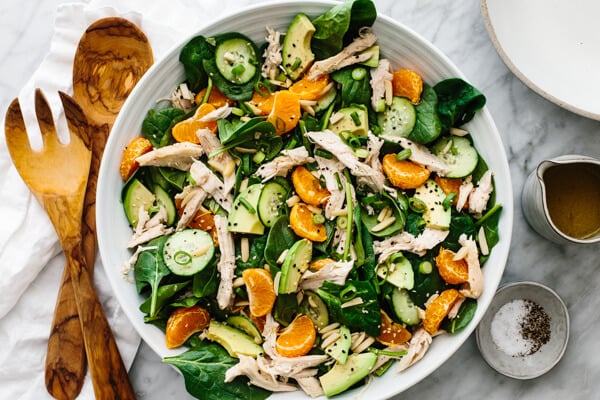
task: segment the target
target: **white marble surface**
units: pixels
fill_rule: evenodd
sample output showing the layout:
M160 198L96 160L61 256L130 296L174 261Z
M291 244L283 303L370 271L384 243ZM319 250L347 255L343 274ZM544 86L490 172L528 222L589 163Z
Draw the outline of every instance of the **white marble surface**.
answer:
M568 153L577 153L600 157L600 122L589 120L559 108L531 91L509 72L496 53L488 37L477 0L454 1L448 0L375 0L379 13L388 15L414 29L439 47L466 75L471 82L486 94L489 108L502 136L509 159L515 196L515 220L512 246L503 282L531 280L547 284L560 294L568 306L571 319L571 341L563 359L550 373L530 381L519 381L501 376L487 366L479 354L473 335L445 365L411 389L395 397L399 399L418 398L422 400L455 399L480 399L485 397L489 400L554 398L585 399L597 398L600 391L600 361L597 355L600 350L597 334L600 323L598 311L600 307L600 247L559 246L544 240L529 228L523 218L519 202L520 190L526 176L542 159ZM0 111L3 115L9 103L37 67L48 50L56 6L65 0L3 0L0 5ZM161 364L160 359L143 343L130 374L139 399L146 400L191 398L186 393L181 377L168 366ZM239 0L245 5L251 1Z

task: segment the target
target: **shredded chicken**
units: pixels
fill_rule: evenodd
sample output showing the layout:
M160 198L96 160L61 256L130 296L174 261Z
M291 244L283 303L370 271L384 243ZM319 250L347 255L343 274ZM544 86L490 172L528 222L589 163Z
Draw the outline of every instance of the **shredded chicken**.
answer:
M369 187L376 192L379 193L385 190L391 193L396 193L395 189L389 187L385 185L385 176L383 172L381 161L379 159L380 151L384 143L383 140L370 132L368 132L367 150L370 152L364 162L376 172L372 176L366 177L358 177L357 181L359 185L364 185Z
M245 376L249 378L250 384L260 387L273 392L289 392L298 390L296 386L288 383L281 382L271 375L261 369L258 360L252 357L240 354L238 355L239 361L237 364L227 370L225 376L225 382L231 382L238 376Z
M461 289L459 291L463 296L476 299L479 298L483 291L484 287L484 277L480 266L477 245L473 239L467 237L466 234L462 234L458 240L462 247L459 250L455 258L463 258L467 262L468 268L468 281L461 285Z
M371 57L371 54L358 54L361 52L372 46L377 40L377 38L370 27L362 27L359 32L359 37L357 38L339 53L324 60L315 62L308 71L307 76L309 80L314 80L323 75L328 74L350 65L365 61Z
M347 277L355 262L351 261L340 262L333 262L315 272L308 270L302 275L300 283L300 288L306 290L315 290L321 287L325 280L341 285L345 284Z
M404 137L396 135L391 135L385 133L381 136L385 139L400 144L403 148L407 148L411 150L411 154L409 159L424 166L431 171L437 173L441 176L445 176L449 171L448 166L439 158L430 152L426 146L416 143Z
M295 166L315 161L312 157L310 157L305 147L302 146L292 149L280 151L282 155L275 158L271 161L260 166L255 174L261 178L263 182L267 181L276 176L286 176L291 169Z
M330 193L330 196L325 206L325 215L327 219L332 220L344 210L345 194L345 187L346 179L343 173L344 165L335 158L329 159L318 156L314 156L318 166L318 174L324 178L326 187Z
M408 345L407 354L398 362L397 367L398 373L405 370L416 363L424 356L432 342L432 336L422 328L418 328L414 333Z
M474 187L472 180L472 176L468 176L468 177L464 179L460 187L459 186L459 191L457 201L456 208L460 213L465 206Z
M267 26L266 29L268 34L265 39L268 45L263 54L264 62L261 69L263 77L272 80L276 79L277 76L280 71L280 67L282 62L282 53L281 55L282 46L280 42L281 32L275 30Z
M141 207L138 216L138 222L135 228L134 233L128 244L128 248L133 248L139 245L161 236L170 234L173 230L165 225L167 218L167 213L165 207L160 207L159 211L151 218L149 218L148 212Z
M209 155L208 161L208 164L222 175L223 179L223 194L229 194L235 185L235 161L231 156L228 151L224 151L214 156L209 156L213 153L219 150L223 147L217 136L208 129L199 129L196 134L205 153Z
M170 100L173 106L173 107L181 109L186 112L192 111L195 103L195 99L194 92L190 91L186 83L182 83L174 90L171 96Z
M226 309L230 307L234 298L233 287L233 283L235 268L235 251L233 235L227 230L227 218L219 215L215 215L214 220L220 251L220 259L217 265L217 268L220 274L220 282L217 294L217 303L221 309Z
M370 70L371 78L370 83L372 90L371 102L374 110L379 110L379 101L386 99L386 87L391 84L393 77L390 62L386 59L380 59L377 67Z
M142 166L149 166L170 167L184 171L188 171L195 160L201 156L204 152L202 146L188 142L181 142L155 149L136 158L136 161Z
M360 161L352 149L342 141L340 137L331 130L327 129L321 132L314 131L308 132L304 135L307 137L314 143L335 155L339 161L347 167L354 176L366 176L371 177L378 173L366 164Z
M130 275L131 270L135 265L140 254L145 251L150 250L155 250L159 247L155 246L143 246L139 245L129 259L124 264L122 270L122 275L123 279L133 284L133 279Z
M178 222L176 229L178 231L186 228L188 224L193 218L206 198L208 197L208 193L203 188L190 185L184 188L182 192L175 195L175 200L181 200L181 206L183 207L183 211Z
M190 175L195 182L195 186L201 187L204 190L214 199L218 202L221 207L228 211L230 210L233 202L233 197L231 193L225 192L225 185L203 162L197 161L190 167Z
M230 115L232 111L232 107L228 105L224 105L224 106L218 108L208 113L199 119L200 122L212 122L217 121L217 120L226 118Z
M469 212L473 214L481 215L485 209L490 196L493 191L492 176L492 172L489 170L484 173L484 174L478 182L476 188L470 193L469 198Z
M425 228L423 232L416 237L409 233L404 231L394 236L387 238L382 241L374 241L373 246L375 254L379 254L379 263L385 262L392 254L403 251L407 251L422 256L429 250L443 242L448 235L450 231L430 228Z

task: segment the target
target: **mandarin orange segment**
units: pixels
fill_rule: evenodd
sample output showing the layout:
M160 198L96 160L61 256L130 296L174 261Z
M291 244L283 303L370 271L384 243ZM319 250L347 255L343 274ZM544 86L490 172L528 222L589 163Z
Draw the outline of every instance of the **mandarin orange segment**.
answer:
M309 269L312 271L317 271L332 263L336 263L334 262L336 261L330 258L321 258L319 259L313 260L309 265Z
M120 165L120 172L121 176L124 181L128 180L139 166L139 163L137 163L136 158L152 150L154 148L148 139L141 137L136 137L128 144L123 153Z
M305 203L297 203L292 206L290 213L290 228L299 236L315 242L324 242L327 238L327 232L324 224L315 224L313 221L313 214Z
M259 116L260 115L268 115L272 111L274 103L275 97L275 93L269 93L268 95L264 96L257 92L254 92L251 101L250 99L250 104L260 112Z
M295 168L291 175L294 188L296 192L303 202L316 207L324 205L331 195L328 189L322 187L320 180L315 177L308 169L301 165Z
M214 213L208 210L201 208L196 213L190 221L188 222L187 227L195 229L200 229L210 233L215 245L218 246L218 237L214 221ZM176 198L175 203L179 217L183 214L183 207L181 207L181 200Z
M323 96L330 82L328 74L320 75L316 80L311 80L305 77L295 82L289 89L289 91L299 96L300 99L305 100L317 100Z
M456 253L448 249L441 247L435 261L438 271L444 281L450 284L460 284L468 281L468 265L464 259L454 260Z
M296 127L301 117L300 100L298 96L288 90L282 90L275 93L272 109L266 120L270 122L275 126L276 134L281 135L288 132Z
M460 300L463 296L455 289L451 288L445 290L426 307L425 312L425 317L423 321L423 328L430 334L435 334L438 330L441 323L446 317L456 302Z
M250 312L254 317L261 317L266 315L271 312L276 299L276 293L274 287L274 283L270 272L262 268L250 268L242 271L242 277L246 287L248 295Z
M453 205L457 205L458 197L460 191L460 187L464 181L460 178L451 178L441 177L436 175L434 180L446 195L451 193L455 193L456 197L454 198ZM468 204L465 204L464 208L468 208Z
M384 310L381 310L381 326L380 335L375 339L379 342L387 346L393 346L402 344L407 342L411 339L412 335L408 329L401 324L394 322Z
M396 96L408 98L413 104L419 103L423 87L423 81L421 76L413 70L407 69L401 69L394 72L392 81L393 95Z
M208 325L210 321L210 313L205 309L197 305L190 307L183 307L175 309L168 318L165 331L166 345L169 348L174 348L182 346L192 335L205 329Z
M235 102L227 97L215 87L213 86L210 93L208 100L205 102L212 105L216 108L222 107L226 105L233 105ZM206 93L207 88L204 88L196 95L195 100L196 104L200 104L203 100Z
M199 120L204 116L217 109L212 104L204 103L198 107L193 116L185 120L178 122L172 129L172 137L178 142L189 142L199 144L199 140L196 133L199 129L203 129L205 128L215 132L217 128L217 121L210 121L204 122Z
M299 315L281 332L276 341L276 349L279 354L284 357L298 357L308 354L313 347L316 339L316 330L313 322L307 315Z
M391 153L385 155L382 161L382 169L388 179L393 185L402 189L414 189L422 185L430 176L430 171L423 166L410 160L406 160L398 161L395 154Z

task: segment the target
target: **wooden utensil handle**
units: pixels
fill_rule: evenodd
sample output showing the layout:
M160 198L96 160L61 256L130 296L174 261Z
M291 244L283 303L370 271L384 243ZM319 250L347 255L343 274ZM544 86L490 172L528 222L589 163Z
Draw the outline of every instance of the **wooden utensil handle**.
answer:
M45 381L48 392L55 398L61 400L68 400L75 399L81 391L86 372L86 357L83 337L81 331L80 323L68 264L66 264L63 272L52 323L52 328L49 336L45 370Z
M95 290L81 250L81 245L76 245L66 254L72 281L72 285L75 296L81 328L83 334L87 358L94 388L95 398L99 400L135 399L135 394L129 381L128 376L113 335Z

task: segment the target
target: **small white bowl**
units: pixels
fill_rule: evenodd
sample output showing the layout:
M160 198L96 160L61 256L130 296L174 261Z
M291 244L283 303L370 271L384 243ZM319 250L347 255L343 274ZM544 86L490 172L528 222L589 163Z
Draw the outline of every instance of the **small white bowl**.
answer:
M567 307L555 291L541 284L534 282L519 282L506 285L498 290L487 311L476 330L476 338L479 349L483 358L493 369L506 376L517 379L531 379L543 375L554 367L561 359L566 349L569 335L569 317ZM500 347L494 340L492 332L492 322L497 313L503 306L512 301L520 299L533 301L541 306L550 318L550 340L532 354L520 356L511 355Z

